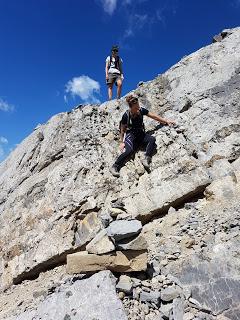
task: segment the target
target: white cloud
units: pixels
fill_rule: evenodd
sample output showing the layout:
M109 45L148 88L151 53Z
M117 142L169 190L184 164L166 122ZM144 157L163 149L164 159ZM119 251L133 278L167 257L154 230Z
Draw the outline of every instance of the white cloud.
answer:
M147 6L147 3L151 1L147 0L122 0L121 4L123 5L125 11L125 15L127 20L126 25L127 26L124 31L119 41L121 47L127 47L125 41L131 37L136 36L139 31L145 30L150 33L153 25L160 22L165 28L167 24L167 17L170 15L175 15L177 11L178 3L179 0L162 0L150 6ZM141 15L138 11L138 8L141 8ZM236 1L240 1L240 0L233 0Z
M0 97L0 110L3 111L7 112L8 111L12 111L14 110L14 106L12 105L11 105L2 99Z
M158 9L156 12L157 20L161 22L165 27L166 25L166 21L165 16L163 12L164 12L165 8L160 8L162 9Z
M81 98L85 103L98 103L101 101L95 96L100 94L100 84L96 81L87 76L83 75L82 76L76 77L75 77L66 84L66 88L65 93L70 93L73 97L77 96ZM64 99L67 102L67 98L65 94Z
M120 40L120 44L121 43L125 40L130 37L133 37L137 31L141 30L146 24L147 23L149 23L149 19L147 14L142 15L138 14L135 13L135 14L129 16L128 21L128 26L125 30L122 39Z
M134 5L141 4L148 1L149 0L122 0L122 4L125 5Z
M240 7L240 0L234 0L232 3L232 5L236 8Z
M2 146L0 144L0 161L2 161L4 157L4 151Z
M101 0L103 7L104 11L110 15L112 15L114 12L116 8L117 4L117 0Z
M167 21L166 22L167 15L175 15L177 11L178 3L178 1L174 0L170 0L172 1L168 1L162 2L161 8L160 6L156 11L156 16L157 20L161 22L164 26L165 27L166 27Z
M8 142L8 140L4 137L0 136L0 143L5 144L9 143Z

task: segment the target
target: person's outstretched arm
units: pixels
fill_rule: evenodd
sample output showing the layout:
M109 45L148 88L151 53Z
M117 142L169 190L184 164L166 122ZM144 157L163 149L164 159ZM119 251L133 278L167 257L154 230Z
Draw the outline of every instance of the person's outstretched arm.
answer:
M174 125L175 123L175 121L170 120L162 118L163 117L158 116L158 115L151 112L148 112L147 116L163 124L170 125Z

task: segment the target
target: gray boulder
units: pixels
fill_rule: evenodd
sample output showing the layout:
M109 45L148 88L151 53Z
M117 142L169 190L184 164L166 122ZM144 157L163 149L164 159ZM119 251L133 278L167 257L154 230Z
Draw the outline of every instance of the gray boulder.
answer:
M73 318L77 320L90 320L94 319L105 320L107 319L112 320L114 319L119 320L127 320L127 317L123 309L121 302L117 297L115 290L115 284L116 280L110 271L102 271L85 280L78 280L71 285L60 288L59 291L47 296L38 306L36 310L28 311L13 317L7 318L5 320L30 320L34 319L51 320L58 320L62 319L69 320Z
M118 241L124 239L129 238L132 236L139 234L142 228L142 225L140 221L136 220L117 220L119 221L114 221L111 223L107 229L107 232L108 236L112 237L115 241Z

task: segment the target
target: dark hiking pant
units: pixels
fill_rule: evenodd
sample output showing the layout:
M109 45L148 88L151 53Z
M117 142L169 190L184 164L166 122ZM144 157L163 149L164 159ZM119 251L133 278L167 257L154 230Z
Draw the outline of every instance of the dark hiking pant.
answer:
M130 131L126 134L125 141L125 150L117 159L114 164L119 170L122 167L129 156L131 156L137 149L143 145L146 145L146 148L145 155L151 157L153 153L156 146L155 141L156 141L155 137L152 136L142 131L139 133L135 133Z

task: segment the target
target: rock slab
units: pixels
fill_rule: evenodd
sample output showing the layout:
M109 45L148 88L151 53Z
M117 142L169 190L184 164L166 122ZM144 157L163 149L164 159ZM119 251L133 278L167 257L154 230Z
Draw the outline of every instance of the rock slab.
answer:
M147 252L143 250L141 251L123 251L125 252L118 251L111 254L99 255L93 254L89 254L85 251L72 254L67 256L67 269L69 274L79 273L90 272L109 269L110 270L118 272L124 272L145 271L147 268Z
M49 320L68 320L72 319L81 320L91 320L95 319L102 320L127 320L127 317L123 309L122 303L117 297L115 289L115 284L116 280L110 271L102 271L85 280L78 280L71 285L64 286L60 288L59 292L56 292L50 295L40 304L36 310L27 311L22 314L5 319L8 320L30 320L34 319Z

